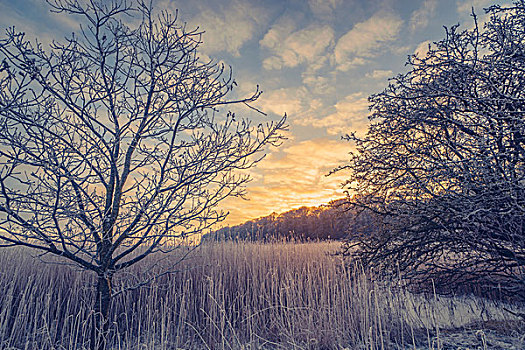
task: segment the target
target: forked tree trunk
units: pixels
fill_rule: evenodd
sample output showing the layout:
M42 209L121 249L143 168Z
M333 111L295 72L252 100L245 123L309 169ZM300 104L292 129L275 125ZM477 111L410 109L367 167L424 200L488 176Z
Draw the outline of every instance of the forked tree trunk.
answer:
M92 350L105 350L107 345L109 330L109 324L108 320L111 301L111 281L112 277L107 275L99 275L97 281L97 287L95 297L96 297L92 322L90 348Z

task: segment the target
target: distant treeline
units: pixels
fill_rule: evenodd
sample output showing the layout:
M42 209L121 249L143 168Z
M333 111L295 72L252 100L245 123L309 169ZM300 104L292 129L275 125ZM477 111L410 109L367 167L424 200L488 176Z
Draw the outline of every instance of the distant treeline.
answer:
M248 221L242 224L229 227L225 227L205 235L202 240L243 240L258 241L285 240L307 241L310 240L325 240L329 239L338 240L345 238L348 234L355 223L355 210L351 210L347 203L349 199L341 199L333 201L326 205L322 205L317 207L303 207L285 212L281 214L273 213L268 216Z

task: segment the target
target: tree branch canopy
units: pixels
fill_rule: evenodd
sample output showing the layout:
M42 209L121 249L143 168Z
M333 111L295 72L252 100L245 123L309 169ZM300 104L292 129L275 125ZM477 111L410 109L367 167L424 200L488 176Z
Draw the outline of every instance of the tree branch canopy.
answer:
M213 61L203 61L198 54L202 33L195 29L189 29L174 15L168 12L154 13L150 4L145 2L52 0L48 2L54 11L73 16L81 23L80 31L46 49L40 44L27 41L24 34L11 27L0 42L0 244L33 247L71 260L76 264L99 273L111 273L139 261L177 239L203 230L224 219L227 214L217 209L217 205L226 197L242 195L249 177L240 171L250 168L259 161L266 146L280 144L286 118L252 127L251 121L222 110L231 105L245 106L255 101L261 94L258 88L248 97L233 99L229 97L236 84L230 70ZM137 23L132 28L126 23Z
M346 139L355 142L356 149L351 155L350 162L339 170L347 169L351 173L345 186L354 196L351 202L362 209L367 222L348 243L347 252L369 266L375 266L394 276L399 272L413 282L422 286L431 286L432 279L441 290L473 282L484 288L493 289L525 299L525 1L519 0L510 8L495 6L486 9L489 19L481 29L474 14L474 29L461 31L458 25L446 29L446 38L433 44L425 57L414 55L408 61L409 72L392 78L388 87L382 92L371 96L371 124L365 136L348 135Z

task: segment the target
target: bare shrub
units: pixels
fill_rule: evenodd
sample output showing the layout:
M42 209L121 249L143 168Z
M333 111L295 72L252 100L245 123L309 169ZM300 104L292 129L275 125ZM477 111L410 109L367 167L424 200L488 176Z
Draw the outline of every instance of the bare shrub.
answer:
M371 124L365 136L349 135L347 139L355 142L356 149L347 165L340 168L350 170L346 187L354 197L348 204L359 207L370 221L348 242L347 253L367 266L391 276L403 276L420 288L431 289L433 280L440 292L455 290L458 286L478 285L484 293L497 293L525 300L525 84L525 2L521 0L506 8L494 6L487 9L489 20L480 28L474 15L475 28L461 31L458 25L446 29L446 38L431 45L425 57L414 55L408 60L409 72L392 78L388 87L382 92L371 96Z

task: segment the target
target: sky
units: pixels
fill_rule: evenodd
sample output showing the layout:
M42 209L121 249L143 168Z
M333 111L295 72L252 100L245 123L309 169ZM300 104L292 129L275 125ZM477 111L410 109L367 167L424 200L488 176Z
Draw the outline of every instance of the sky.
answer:
M266 158L248 172L253 180L247 187L247 199L231 198L222 203L222 209L231 212L225 224L235 224L254 218L303 206L319 205L344 196L341 185L346 175L342 172L326 177L328 173L337 166L344 165L353 146L340 138L349 132L365 133L368 123L368 95L382 91L388 85L388 78L407 71L405 64L408 56L415 53L423 55L431 42L444 38L444 26L459 24L466 29L474 26L471 15L472 7L482 20L483 8L495 3L507 6L511 1L469 0L192 0L154 0L154 8L179 12L179 18L191 28L199 27L204 33L200 53L203 58L212 58L232 66L234 76L239 85L238 94L249 94L258 84L264 93L254 105L268 114L269 121L287 113L289 129L286 133L287 139L281 147L268 149ZM36 33L42 42L50 42L52 38L61 39L79 26L72 18L51 13L44 0L0 0L0 30L13 25L33 37Z

